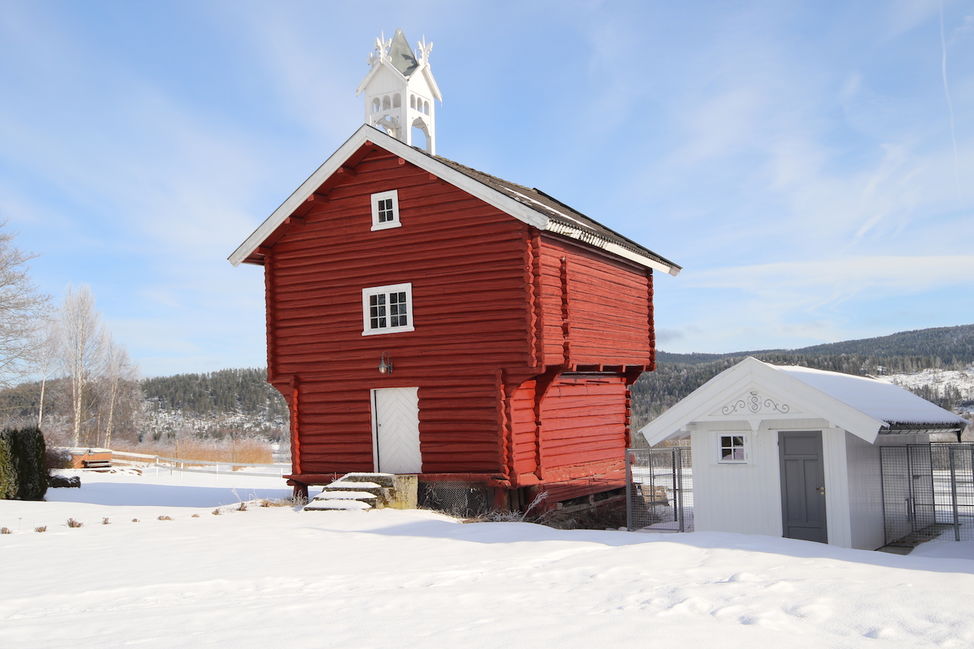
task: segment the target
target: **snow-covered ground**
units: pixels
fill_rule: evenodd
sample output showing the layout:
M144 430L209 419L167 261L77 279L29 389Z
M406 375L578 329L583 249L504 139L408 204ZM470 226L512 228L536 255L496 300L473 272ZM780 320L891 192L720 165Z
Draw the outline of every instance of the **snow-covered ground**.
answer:
M464 523L430 511L302 512L286 507L235 509L237 498L287 496L281 480L247 475L165 474L83 474L83 488L51 490L49 503L0 501L0 524L14 531L0 537L0 647L232 647L236 649L278 647L571 647L661 646L774 648L893 647L974 647L974 544L922 545L911 557L849 550L785 539L717 533L659 534L612 531L561 531L525 523ZM65 526L68 516L85 523L80 529ZM32 531L46 523L47 533Z

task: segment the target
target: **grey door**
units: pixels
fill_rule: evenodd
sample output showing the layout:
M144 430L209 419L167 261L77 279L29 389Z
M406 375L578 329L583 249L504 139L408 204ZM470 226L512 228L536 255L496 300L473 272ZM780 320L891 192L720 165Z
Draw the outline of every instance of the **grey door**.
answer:
M783 528L783 537L827 543L826 504L821 431L808 432L779 432L779 442Z

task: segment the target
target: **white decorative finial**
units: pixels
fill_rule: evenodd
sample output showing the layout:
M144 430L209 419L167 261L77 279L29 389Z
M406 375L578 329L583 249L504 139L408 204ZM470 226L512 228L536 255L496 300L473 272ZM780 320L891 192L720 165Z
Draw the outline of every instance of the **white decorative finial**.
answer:
M417 57L420 63L428 63L429 55L434 44L426 41L425 36L417 44Z
M391 47L392 39L385 39L384 32L380 32L380 36L376 38L373 51L368 55L368 64L373 67L377 65L385 59L388 59Z

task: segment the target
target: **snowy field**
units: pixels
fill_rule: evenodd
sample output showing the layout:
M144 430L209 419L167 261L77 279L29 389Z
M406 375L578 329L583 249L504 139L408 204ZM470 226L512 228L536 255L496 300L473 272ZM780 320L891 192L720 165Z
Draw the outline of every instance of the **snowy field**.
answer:
M231 647L235 649L279 647L485 647L592 648L634 646L736 647L745 648L974 647L974 545L966 543L927 544L905 557L767 537L709 533L675 535L608 531L561 531L524 523L463 523L429 511L301 512L285 507L235 509L238 499L286 497L281 479L245 475L169 474L83 474L84 488L50 490L48 503L0 501L0 524L14 531L0 537L0 648L89 647ZM66 526L69 516L84 523L79 529ZM45 534L32 531L37 525L48 525Z

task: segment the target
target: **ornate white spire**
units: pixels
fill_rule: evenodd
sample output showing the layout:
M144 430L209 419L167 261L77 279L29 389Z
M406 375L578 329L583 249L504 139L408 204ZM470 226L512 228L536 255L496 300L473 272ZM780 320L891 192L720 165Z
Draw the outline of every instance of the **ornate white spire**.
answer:
M374 48L368 58L370 71L357 89L356 94L365 94L365 121L412 146L416 146L435 155L435 102L443 100L431 71L428 59L433 45L424 38L417 44L417 50L413 51L401 30L397 29L393 37L387 40L382 33L376 40Z

